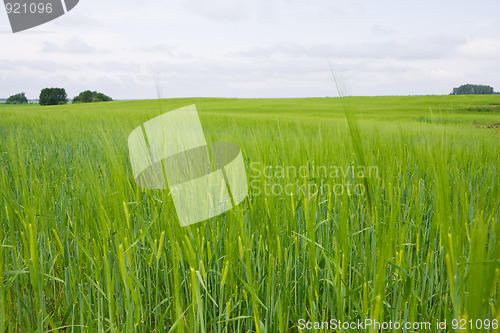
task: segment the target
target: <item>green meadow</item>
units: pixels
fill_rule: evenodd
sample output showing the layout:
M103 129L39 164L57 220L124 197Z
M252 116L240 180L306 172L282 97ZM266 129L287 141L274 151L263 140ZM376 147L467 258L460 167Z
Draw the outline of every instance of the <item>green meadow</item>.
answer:
M69 105L50 107L0 105L0 332L306 332L315 327L317 332L428 332L424 323L432 323L432 332L491 332L500 331L500 95L467 95L459 96L314 98L304 99L172 99ZM131 130L162 113L191 104L197 105L207 142L236 142L244 153L250 196L234 209L212 219L184 228L180 227L169 191L143 190L134 183L126 142ZM330 323L369 321L422 324L409 329L398 328L332 329ZM437 329L435 323L447 320L447 328Z

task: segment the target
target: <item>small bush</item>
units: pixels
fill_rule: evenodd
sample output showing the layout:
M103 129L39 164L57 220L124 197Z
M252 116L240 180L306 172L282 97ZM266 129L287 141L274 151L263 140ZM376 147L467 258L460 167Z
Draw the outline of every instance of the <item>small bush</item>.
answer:
M88 91L81 92L78 96L74 97L73 102L74 103L84 103L103 102L112 101L112 98L102 93L101 93L94 91L86 90Z
M24 104L28 103L28 101L26 97L24 92L13 95L8 98L5 103L8 104Z

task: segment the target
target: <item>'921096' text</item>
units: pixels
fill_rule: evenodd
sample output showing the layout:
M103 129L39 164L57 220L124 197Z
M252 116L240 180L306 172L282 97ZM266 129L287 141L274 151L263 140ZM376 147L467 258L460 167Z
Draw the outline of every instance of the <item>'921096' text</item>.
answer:
M34 13L41 14L45 13L49 14L52 13L53 8L51 3L36 3L25 3L24 4L18 3L5 3L5 7L8 14L36 14Z

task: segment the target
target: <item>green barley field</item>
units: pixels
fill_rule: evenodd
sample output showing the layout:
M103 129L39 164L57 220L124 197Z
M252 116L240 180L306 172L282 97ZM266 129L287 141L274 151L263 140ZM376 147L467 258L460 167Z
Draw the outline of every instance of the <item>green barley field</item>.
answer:
M68 105L53 107L0 105L0 332L247 332L500 332L500 95L457 96L313 98L307 99L172 99ZM131 130L164 112L192 104L197 106L207 141L235 142L242 148L250 191L248 198L234 209L209 220L181 229L169 191L140 189L134 182L126 143ZM342 328L341 323L371 321L413 324L411 328ZM447 323L437 329L437 321Z

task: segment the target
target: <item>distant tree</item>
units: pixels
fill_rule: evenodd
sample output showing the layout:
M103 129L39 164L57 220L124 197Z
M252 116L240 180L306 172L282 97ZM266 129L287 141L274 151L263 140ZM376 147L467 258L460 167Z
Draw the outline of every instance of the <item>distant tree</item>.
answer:
M473 94L494 94L494 90L493 87L485 85L484 85L465 84L457 88L454 88L450 95L454 95Z
M41 91L39 99L39 104L42 105L57 105L66 104L67 102L67 96L66 92L64 88L46 88Z
M74 97L73 102L74 103L84 103L103 102L112 101L112 98L102 93L101 93L94 91L87 90L82 92L77 96Z
M24 92L13 95L8 98L5 103L8 104L24 104L28 103L28 101L26 97Z

